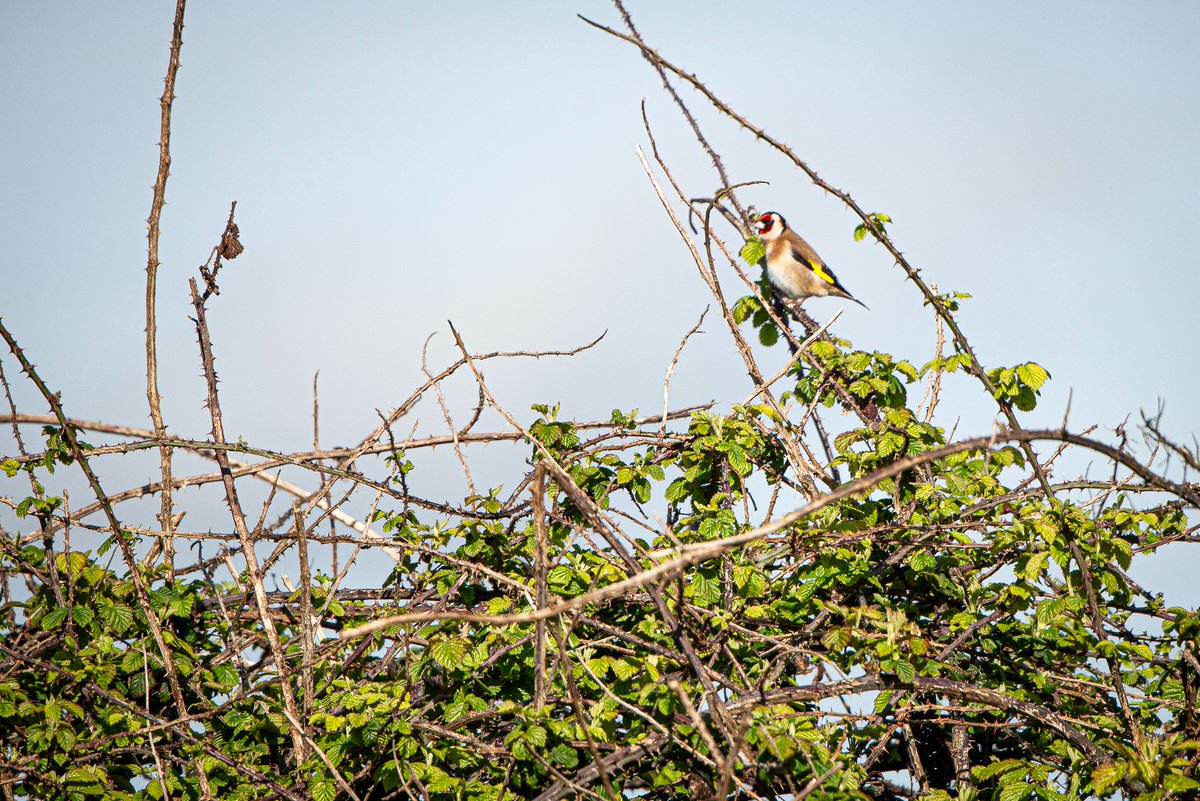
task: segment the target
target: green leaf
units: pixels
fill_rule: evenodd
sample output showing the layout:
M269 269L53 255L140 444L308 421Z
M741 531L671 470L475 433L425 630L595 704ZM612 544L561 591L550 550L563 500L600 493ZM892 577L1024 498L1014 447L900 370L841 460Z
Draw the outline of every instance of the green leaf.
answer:
M1050 376L1046 370L1036 363L1030 362L1017 367L1017 375L1021 382L1035 391L1040 390Z
M69 610L65 607L56 607L48 612L42 619L41 624L43 630L50 630L56 628L61 625L67 620Z
M212 672L214 681L223 689L229 689L235 686L238 680L237 668L229 664L221 664L212 666Z
M547 741L547 732L545 728L540 726L532 726L525 732L525 739L530 743L539 748L545 746Z
M744 322L762 309L761 304L756 296L751 295L741 297L735 304L732 309L732 313L735 321L740 324Z
M695 602L705 606L715 605L721 600L720 583L702 573L696 573L687 587L687 591Z
M127 631L134 621L134 612L129 606L122 604L101 604L96 611L98 616L103 624L117 634L122 634Z
M460 696L453 700L444 707L442 717L443 721L449 723L466 716L470 713L470 707L465 699Z
M779 333L778 329L774 323L769 323L759 328L759 340L762 345L769 347L775 345L778 341L779 337Z
M1196 789L1200 789L1200 781L1178 774L1174 774L1163 778L1162 783L1163 789L1173 792L1182 792Z
M670 503L676 503L687 497L689 493L688 481L682 478L672 482L668 487L664 494L665 500Z
M565 743L560 743L552 749L550 756L552 762L565 769L572 770L578 767L580 761L577 750Z
M70 784L99 785L107 780L107 772L103 767L97 766L85 766L72 769L64 776L66 782Z
M76 625L86 627L90 625L95 616L93 612L90 608L83 606L77 605L72 608L72 616Z
M757 264L765 258L765 246L761 239L756 236L746 240L740 251L741 258L748 264L753 266Z
M641 669L639 665L627 660L618 660L614 659L611 663L612 670L619 679L626 680L632 678L640 673Z
M1033 790L1033 786L1027 782L1021 781L1017 781L1006 785L1001 788L999 796L999 801L1022 801L1031 797Z
M1016 760L1008 759L972 768L971 772L973 777L980 781L986 781L1000 774L1011 772L1021 767L1021 763Z
M435 641L430 647L430 655L437 664L443 668L450 669L458 666L467 653L467 643L460 639L452 638Z
M314 777L309 784L309 788L313 801L335 801L337 794L337 788L335 782L331 779L324 777Z
M429 766L426 770L426 782L431 793L444 793L460 783L461 780L453 778L445 771L435 766Z
M1032 411L1036 408L1037 403L1035 394L1026 387L1021 387L1013 398L1013 403L1019 410L1027 412Z
M928 572L935 569L937 565L937 559L931 554L924 551L920 551L913 554L909 560L909 565L915 572Z
M1092 774L1092 783L1095 793L1105 793L1125 778L1129 767L1123 762L1113 762L1097 767Z
M1022 574L1028 581L1033 582L1037 580L1040 574L1046 567L1049 561L1050 555L1049 551L1043 551L1034 554L1030 557Z

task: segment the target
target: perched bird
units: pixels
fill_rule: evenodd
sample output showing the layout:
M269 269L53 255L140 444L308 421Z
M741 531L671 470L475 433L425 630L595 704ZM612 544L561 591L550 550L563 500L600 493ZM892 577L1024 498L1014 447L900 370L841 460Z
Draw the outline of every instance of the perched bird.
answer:
M836 296L851 300L868 309L867 305L853 297L810 245L790 228L782 216L774 211L761 214L753 226L765 245L768 279L787 298L801 300L814 296Z

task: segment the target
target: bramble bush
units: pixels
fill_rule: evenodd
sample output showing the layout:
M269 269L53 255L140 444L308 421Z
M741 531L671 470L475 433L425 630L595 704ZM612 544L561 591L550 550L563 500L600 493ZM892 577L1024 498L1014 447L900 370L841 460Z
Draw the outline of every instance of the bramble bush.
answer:
M616 409L609 420L579 421L551 402L513 416L492 393L481 371L488 362L534 354L471 352L454 331L462 356L421 386L355 447L287 454L224 437L206 309L215 298L218 270L239 252L233 218L191 291L214 432L203 442L73 419L1 324L12 357L45 398L51 415L9 414L15 432L40 430L45 444L0 458L16 526L0 538L0 774L6 799L427 799L431 801L590 798L1066 799L1195 797L1200 746L1196 610L1174 607L1129 577L1135 562L1196 540L1187 512L1200 506L1200 487L1170 477L1164 455L1198 470L1196 454L1163 438L1155 418L1143 420L1154 458L1140 457L1122 436L1022 428L1016 413L1034 409L1049 375L1039 364L980 365L954 315L965 295L929 288L892 243L888 215L867 212L633 34L623 34L666 79L683 80L851 208L862 221L854 236L877 242L905 270L935 321L939 355L928 362L855 347L772 296L768 283L745 280L745 295L729 302L717 269L745 278L763 254L725 177L719 201L668 200L659 177L676 186L664 161L648 169L747 368L743 402L648 415ZM527 448L528 459L505 486L478 489L456 506L432 501L417 457L432 448L454 448L469 478L471 448L505 440ZM480 404L469 422L444 436L407 437L392 428L421 399L458 374L475 380ZM113 492L102 482L104 460L137 451L200 454L218 469ZM204 533L180 530L172 500L154 523L134 522L121 505L165 489L207 486L210 508L227 503L228 526ZM995 401L1000 426L978 439L951 438L938 405L947 381L974 382ZM1074 450L1112 465L1111 479L1058 478L1055 463ZM354 583L359 554L387 552L395 563L382 587ZM55 482L81 470L95 498L68 508ZM756 355L772 344L793 354L778 376L764 375ZM715 208L740 232L731 249L712 222ZM252 514L247 484L268 481L271 495ZM283 559L300 566L300 581L276 591ZM503 431L475 431L485 408L509 422ZM679 224L678 208L705 221L697 240ZM280 474L317 476L322 487L309 493ZM179 543L205 545L191 564Z

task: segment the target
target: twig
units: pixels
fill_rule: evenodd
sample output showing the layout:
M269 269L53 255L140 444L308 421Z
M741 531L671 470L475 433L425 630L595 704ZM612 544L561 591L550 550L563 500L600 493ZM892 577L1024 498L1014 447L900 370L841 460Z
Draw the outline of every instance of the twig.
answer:
M717 744L704 720L700 716L683 686L677 680L669 680L666 685L678 697L686 715L708 748L720 778L724 780L729 761L733 759L733 754L725 755ZM725 788L714 788L714 797L721 798L726 796Z
M794 797L794 801L802 801L814 792L819 789L831 778L840 771L845 768L845 762L837 761L827 771L822 774L811 779Z
M433 386L441 412L451 434L453 447L464 472L469 496L474 497L478 494L474 485L469 465L460 440L459 431L455 428L440 381L434 381ZM433 376L428 367L427 360L428 346L436 332L428 336L422 348L421 361L422 371L427 378L432 380Z
M738 202L721 159L702 133L696 120L669 80L663 66L655 61L650 55L643 51L647 60L658 72L666 90L670 94L691 128L698 141L711 160L722 182L722 194L730 200L744 224L748 229L748 215ZM614 4L621 15L634 40L640 42L641 38L628 12L620 0L614 0Z
M160 155L148 225L148 252L145 308L146 331L147 395L155 437L165 438L165 426L161 409L161 397L158 389L156 301L161 214L165 201L165 191L171 163L170 147L171 129L171 117L176 77L180 63L183 23L186 0L177 0L168 65L163 95L160 100L161 111L159 147ZM164 543L164 561L170 570L173 564L174 544L170 534L173 525L171 448L160 447L160 467L163 487L159 517L161 527L169 534Z
M298 549L297 556L299 561L301 640L302 663L300 667L301 699L303 719L308 721L313 705L314 671L314 644L316 624L312 608L312 579L308 548L308 541L305 523L297 502L293 507L295 512L295 531Z
M242 546L242 555L246 562L248 578L251 584L264 632L278 673L285 710L290 713L289 720L296 717L296 705L286 661L275 625L271 617L253 537L247 525L226 452L216 447L215 457L219 467L232 520ZM207 385L206 403L210 416L214 444L225 444L222 414L217 391L217 379L214 356L206 316L206 308L198 290L196 279L190 278L189 283L195 314L194 320L201 356L201 362ZM305 750L303 732L294 725L289 727L293 745L297 769L299 770Z
M672 375L683 350L691 336L698 332L708 312L710 307L706 305L697 322L683 337L666 371L663 386L663 408L661 430L665 432L668 418L669 398L669 386Z
M935 364L922 403L928 400L923 420L927 425L931 422L939 401L941 384L944 373L944 368L940 363L943 357L945 340L944 333L944 322L942 316L936 316L936 341L934 357ZM937 283L931 283L931 288L935 295L938 291ZM918 410L922 405L918 403ZM1066 429L1065 422L1063 428Z
M535 609L540 610L546 607L548 600L547 578L549 569L547 560L548 538L545 510L545 466L539 463L534 470L532 503L535 540L535 562L534 569L536 600ZM535 623L535 640L534 709L539 710L545 705L547 692L546 659L546 622L543 618Z

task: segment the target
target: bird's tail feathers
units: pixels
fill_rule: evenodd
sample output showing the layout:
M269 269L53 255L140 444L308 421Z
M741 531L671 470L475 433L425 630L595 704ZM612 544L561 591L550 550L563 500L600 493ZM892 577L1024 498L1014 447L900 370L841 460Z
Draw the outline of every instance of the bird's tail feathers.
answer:
M864 303L855 297L843 287L839 285L835 285L833 294L852 301L869 310L869 307Z

